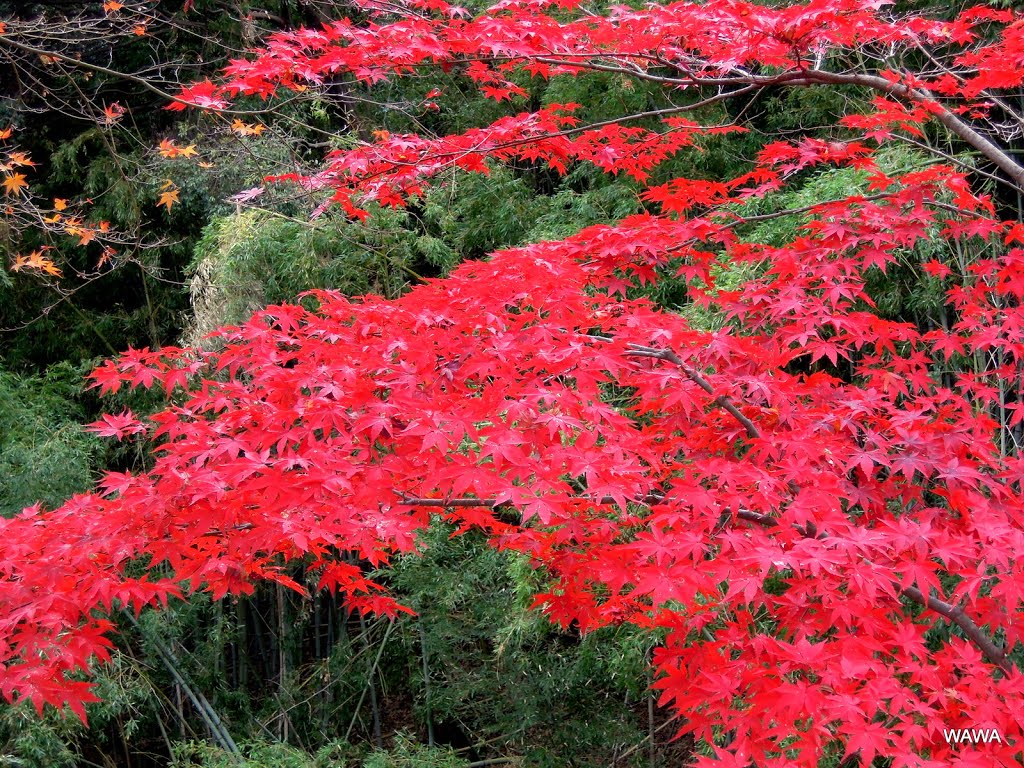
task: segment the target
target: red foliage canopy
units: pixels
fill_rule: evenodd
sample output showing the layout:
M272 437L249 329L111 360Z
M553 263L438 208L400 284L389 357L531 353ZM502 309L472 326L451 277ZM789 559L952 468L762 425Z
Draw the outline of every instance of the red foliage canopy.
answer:
M0 688L6 696L79 708L92 694L67 677L110 649L104 612L118 602L139 609L191 589L246 594L260 578L289 583L283 563L305 557L357 608L389 613L404 610L341 555L350 551L371 565L412 550L432 511L463 528L483 528L498 546L527 554L552 577L536 603L558 623L586 629L627 621L665 634L655 660L663 702L682 714L681 729L713 745L717 764L812 767L830 744L868 764L879 754L898 766L1019 766L1024 680L1018 665L1024 616L1022 461L993 437L1024 419L1017 396L1024 352L1024 228L996 219L990 201L971 192L967 176L947 164L890 176L875 166L871 141L842 141L807 139L767 144L749 175L716 182L680 178L642 193L663 211L586 229L570 239L503 251L390 301L318 292L319 308L271 307L223 334L221 351L131 351L92 374L100 389L163 386L175 403L142 424L130 414L103 419L97 431L124 436L145 428L160 447L151 472L108 476L96 491L49 512L35 508L0 524ZM679 112L762 85L854 84L880 92L872 113L843 119L878 142L935 119L1018 183L1022 170L986 135L987 118L1013 113L997 91L1022 84L1022 22L1009 14L974 8L951 22L884 17L877 3L835 0L772 8L725 0L586 14L570 3L502 2L475 19L439 0L412 4L395 19L276 34L258 56L231 64L226 82L185 89L211 107L236 95L309 85L341 70L369 82L434 64L459 66L493 97L515 96L514 70L543 76L607 68L677 89L719 89L689 101ZM700 138L705 128L666 114L662 131L576 124L564 104L449 137L389 136L334 156L306 185L329 188L353 214L368 200L397 205L449 167L485 172L485 160L532 159L560 168L581 160L640 179L666 155ZM923 240L939 238L986 248L964 274L937 260L923 266L948 289L948 323L930 332L878 316L864 285L870 268L885 269ZM808 206L798 238L779 246L742 239L737 203L778 190L795 170L826 164L863 168L871 178L868 192ZM628 291L673 271L691 280L690 298L729 320L718 330L701 329ZM912 49L930 50L930 71L854 70L846 61L870 62L882 47L887 62ZM995 728L1002 738L970 750L946 744L943 728ZM731 291L715 287L721 269L747 264L751 279Z

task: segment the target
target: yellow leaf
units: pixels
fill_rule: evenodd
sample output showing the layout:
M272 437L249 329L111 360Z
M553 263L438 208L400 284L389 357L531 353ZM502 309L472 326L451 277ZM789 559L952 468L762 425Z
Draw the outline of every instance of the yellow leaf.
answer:
M215 164L213 163L201 161L198 163L199 167L206 169L210 169L215 167Z
M45 223L50 224L61 222L62 216L60 213L56 213L51 216L46 217L42 218Z
M64 232L69 236L83 238L86 236L87 228L82 226L82 221L80 217L70 217L64 220Z
M24 174L16 173L14 174L6 175L2 184L5 190L5 194L10 195L20 193L22 189L28 187L28 183Z

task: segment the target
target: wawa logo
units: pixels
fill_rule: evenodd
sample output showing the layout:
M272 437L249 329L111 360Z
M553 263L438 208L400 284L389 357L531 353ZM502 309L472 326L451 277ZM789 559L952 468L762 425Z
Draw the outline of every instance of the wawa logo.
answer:
M1002 744L1004 743L998 730L994 728L974 728L968 729L943 729L943 735L947 744L972 745L995 743Z

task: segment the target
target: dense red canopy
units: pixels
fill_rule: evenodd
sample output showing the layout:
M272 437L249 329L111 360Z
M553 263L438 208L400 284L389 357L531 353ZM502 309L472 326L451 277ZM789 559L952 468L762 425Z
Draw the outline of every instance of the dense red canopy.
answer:
M682 713L681 728L709 742L723 765L814 765L830 744L869 763L874 755L894 758L893 765L1019 765L1024 681L1017 666L1024 615L1022 461L993 437L1024 418L1017 402L1024 348L1024 230L997 219L989 200L971 193L968 177L947 164L890 176L875 165L873 147L894 131L918 131L931 118L977 149L1013 179L1013 162L983 132L999 90L1022 84L1020 21L1010 14L975 8L952 22L888 18L875 3L830 0L777 8L715 0L586 14L567 3L503 2L473 20L443 2L420 4L395 20L276 34L258 56L231 64L226 82L186 88L182 98L213 107L236 95L308 85L341 70L367 82L450 61L496 98L515 97L514 70L545 76L599 67L704 92L687 106L765 84L856 83L880 92L871 114L846 116L847 140L792 139L766 144L753 171L738 180L677 179L642 193L660 211L585 230L572 238L500 252L391 301L317 293L319 308L272 307L224 334L221 351L133 350L93 373L99 387L162 386L175 403L142 424L128 413L97 422L97 432L120 436L146 429L159 446L153 470L137 476L110 475L95 493L0 523L0 684L5 695L76 707L90 698L83 684L65 678L109 649L105 612L117 601L140 609L189 588L243 594L260 578L288 582L282 563L308 557L356 607L385 612L403 610L341 555L347 551L374 565L413 549L432 512L463 527L483 527L497 546L528 554L552 579L536 603L564 627L633 622L665 637L655 658L662 701ZM562 104L446 138L389 135L335 156L304 184L327 189L354 214L370 201L399 204L449 168L486 172L487 162L525 158L561 168L580 160L643 180L654 165L713 129L667 114L659 131L635 129L625 121L581 127ZM937 260L923 266L947 287L949 323L931 332L878 316L866 291L865 278L933 238L989 246L963 275ZM804 216L798 237L779 246L740 238L741 202L782 188L794 171L831 164L864 170L866 189L788 214ZM725 320L713 330L635 298L631 288L677 274L690 280L689 297ZM870 63L883 45L898 53L926 46L944 66L918 73L854 69L844 57L856 50ZM995 728L1002 738L970 749L946 745L943 728ZM751 276L737 288L719 290L715 277L741 267Z

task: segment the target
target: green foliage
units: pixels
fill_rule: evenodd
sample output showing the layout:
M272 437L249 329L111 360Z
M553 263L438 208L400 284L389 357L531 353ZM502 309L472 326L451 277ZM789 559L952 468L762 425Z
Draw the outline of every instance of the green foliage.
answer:
M438 732L456 732L469 746L521 752L531 766L608 765L618 749L642 742L645 735L645 694L648 678L644 659L652 639L628 628L605 628L582 637L576 632L555 630L545 618L529 607L544 577L521 558L493 550L475 533L452 538L449 527L436 524L425 537L423 555L404 559L390 572L396 592L421 615L405 622L421 622L422 636L405 632L408 653L427 656L430 691L430 713ZM420 719L427 717L421 666L416 664L413 680Z
M23 250L49 245L66 273L56 291L31 274L12 275L0 287L0 324L19 327L19 333L0 338L0 349L11 367L40 369L55 361L66 360L75 363L142 343L155 346L175 338L187 298L178 286L185 255L193 233L184 226L169 231L153 220L155 194L151 193L147 168L142 152L117 153L114 137L96 127L88 127L58 143L39 136L33 155L50 159L34 171L32 189L41 201L60 196L82 206L88 227L104 222L126 239L139 235L138 248L124 247L101 269L99 245L80 246L75 238L26 232L24 242L11 246Z
M662 92L658 87L616 73L590 72L572 76L561 76L553 78L545 89L542 100L545 105L574 103L580 105L575 113L582 121L595 122L604 119L609 115L635 114L661 106Z
M256 741L240 744L240 759L201 740L175 743L169 768L343 768L347 763L320 760L311 756L305 751L280 743Z
M365 224L352 223L332 214L308 221L268 211L247 210L214 219L198 242L190 272L193 276L192 295L196 314L193 341L220 325L241 322L255 310L270 303L294 301L301 292L314 288L330 288L353 296L371 292L396 297L417 274L410 265L423 261L442 265L450 263L450 255L436 239L418 236L404 227L410 216L404 211L381 210Z
M72 768L77 765L75 742L82 734L84 729L74 721L68 720L52 712L41 719L27 703L16 706L0 706L0 766L32 768Z
M935 259L948 262L962 261L951 249L951 243L936 233L935 237L921 241L910 251L897 251L897 262L885 271L873 268L867 272L867 288L879 315L886 318L914 322L923 327L937 327L944 309L942 282L920 270L921 263ZM754 201L743 208L744 215L774 215L789 209L803 209L816 204L842 198L857 192L869 194L868 172L846 167L829 169L813 174L798 188ZM793 214L769 218L747 228L746 236L753 241L774 245L781 245L797 237L807 214ZM931 159L914 150L889 146L878 152L873 158L883 172L893 175L922 169Z
M458 255L464 258L481 257L494 250L523 242L532 225L545 208L544 201L536 196L524 179L515 176L509 170L497 167L487 176L472 174L460 174L448 185L431 191L424 202L424 218L431 229L437 232L448 256L439 266L451 267Z
M94 480L93 463L99 451L99 441L79 424L84 414L81 400L82 371L65 363L53 366L40 376L20 376L0 369L0 457L0 516L8 517L39 500L49 508L57 506L74 493L86 490Z
M526 181L505 168L494 168L488 177L464 174L430 192L411 210L376 208L366 222L348 221L333 211L311 220L304 213L293 216L270 210L240 210L215 217L202 235L189 268L195 323L187 338L193 342L220 325L241 322L257 309L270 303L294 301L299 294L313 288L330 288L349 295L373 293L389 297L400 295L411 282L446 272L462 259L482 257L494 250L537 239L563 236L591 223L608 222L639 210L638 198L630 186L615 183L587 168L568 176L561 190L551 196L537 196Z
M377 750L370 754L362 764L362 768L466 768L468 761L459 758L451 749L433 748L418 743L408 735L399 733L395 736L393 748L389 751Z
M70 714L47 710L41 718L27 703L0 707L0 767L13 766L20 768L62 768L90 764L82 758L86 754L103 760L104 764L116 764L128 744L140 751L146 751L147 741L146 732L153 729L152 716L155 698L158 694L149 681L145 667L127 655L115 654L112 663L97 669L93 679L97 686L95 692L103 701L88 706L89 722L88 727Z
M544 198L534 224L525 235L524 242L530 242L568 237L586 226L613 222L640 211L641 205L633 185L614 181L590 168L582 167L571 172L553 195Z
M244 742L239 748L241 756L237 757L201 741L190 741L175 743L170 768L466 768L468 761L458 758L451 749L426 747L406 734L397 733L390 750L376 750L364 755L362 750L341 742L331 742L313 753L277 742L258 741Z

